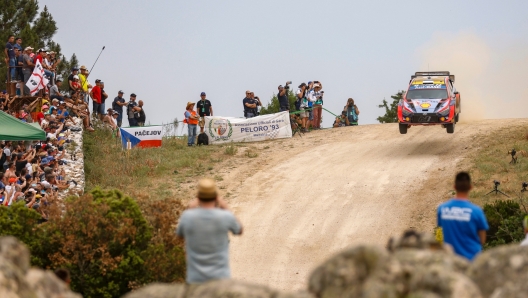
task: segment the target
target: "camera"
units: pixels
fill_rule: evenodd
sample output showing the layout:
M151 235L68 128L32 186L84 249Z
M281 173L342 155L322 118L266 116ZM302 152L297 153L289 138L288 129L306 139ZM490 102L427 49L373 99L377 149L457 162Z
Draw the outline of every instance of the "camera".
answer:
M285 89L289 89L289 87L290 89L289 84L292 84L292 81L287 81L285 86L284 87Z
M499 186L500 185L500 181L494 180L494 182L495 186Z

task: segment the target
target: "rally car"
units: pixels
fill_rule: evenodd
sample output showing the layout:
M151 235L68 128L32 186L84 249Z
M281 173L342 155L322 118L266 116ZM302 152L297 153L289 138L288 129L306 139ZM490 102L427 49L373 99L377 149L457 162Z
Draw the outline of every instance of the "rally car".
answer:
M406 134L409 127L417 125L440 125L446 129L447 133L454 133L455 125L458 121L461 110L460 95L454 86L455 76L446 71L432 71L430 72L416 72L411 78L408 89L404 94L398 105L398 114L399 130L401 134Z

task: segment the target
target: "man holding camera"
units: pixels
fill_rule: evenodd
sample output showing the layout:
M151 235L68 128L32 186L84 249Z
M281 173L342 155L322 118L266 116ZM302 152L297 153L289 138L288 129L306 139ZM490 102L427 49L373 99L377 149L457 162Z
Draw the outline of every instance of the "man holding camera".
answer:
M288 95L289 85L293 82L289 81L287 81L284 87L281 85L278 86L278 91L279 91L277 95L278 100L281 113L283 111L288 111L290 110L289 103Z
M136 108L138 105L136 102L136 94L132 93L130 96L130 100L127 105L127 111L129 126L131 127L135 127L139 126L137 119L135 117Z
M204 283L211 280L224 279L230 279L229 252L229 242L228 233L231 232L235 235L242 235L243 229L240 223L223 199L219 197L214 180L210 179L201 179L198 184L197 199L190 203L189 209L182 213L176 233L181 238L185 239L186 262L187 268L186 282L190 284Z

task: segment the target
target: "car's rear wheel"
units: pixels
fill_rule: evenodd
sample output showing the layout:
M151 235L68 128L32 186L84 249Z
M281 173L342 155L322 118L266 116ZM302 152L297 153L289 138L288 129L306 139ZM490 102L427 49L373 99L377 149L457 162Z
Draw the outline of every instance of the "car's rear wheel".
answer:
M401 124L400 122L399 127L400 134L405 134L407 133L408 125L406 124Z
M455 123L450 123L452 124L446 124L446 129L447 133L451 133L450 134L454 133L455 127Z

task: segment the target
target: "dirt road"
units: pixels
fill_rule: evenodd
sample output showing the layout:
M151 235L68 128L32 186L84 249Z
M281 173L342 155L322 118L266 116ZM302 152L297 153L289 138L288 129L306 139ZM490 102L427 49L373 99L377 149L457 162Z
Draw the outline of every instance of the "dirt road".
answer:
M304 288L311 270L321 262L346 246L357 243L366 243L384 245L390 236L396 235L410 227L433 231L436 206L451 195L451 183L459 161L478 148L472 146L471 140L479 135L522 120L490 120L470 124L458 124L454 135L448 134L439 127L412 127L406 135L400 135L397 126L392 124L351 127L312 132L303 137L251 145L259 154L258 159L247 158L241 150L235 164L223 173L226 191L231 193L229 200L245 228L245 234L241 237L233 237L231 244L231 258L233 278L269 285L279 289L290 291Z

